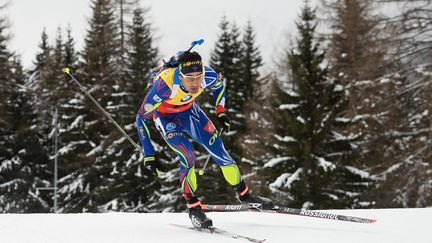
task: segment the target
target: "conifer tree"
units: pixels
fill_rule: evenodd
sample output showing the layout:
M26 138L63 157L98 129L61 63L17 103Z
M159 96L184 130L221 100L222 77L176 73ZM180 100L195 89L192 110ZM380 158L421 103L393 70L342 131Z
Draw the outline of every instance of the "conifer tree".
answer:
M243 43L243 51L241 61L240 60L242 70L241 73L242 84L244 85L245 96L245 100L246 104L249 100L255 99L262 85L259 82L260 74L259 69L263 64L261 55L255 39L256 35L251 21L249 20L244 31L242 43Z
M58 168L58 176L61 178L75 171L81 167L81 159L80 154L76 152L86 144L82 139L83 118L86 111L84 101L82 98L83 95L79 93L74 85L68 76L64 74L63 69L67 67L74 71L78 69L78 54L75 50L75 42L72 36L72 31L69 25L66 31L66 40L63 40L60 27L57 36L53 54L54 58L54 62L52 67L52 71L55 75L57 80L56 85L53 89L53 95L58 97L59 101L56 106L58 113L58 124L59 128L58 137L58 147L59 145L58 159L59 163ZM54 139L52 131L51 145ZM52 130L55 124L51 124Z
M217 43L215 48L211 54L210 64L213 69L217 72L223 74L226 79L233 79L232 76L235 70L234 63L234 59L233 54L234 52L231 47L232 45L231 33L230 28L230 24L226 16L224 16L221 21L219 25L220 30Z
M75 167L79 169L61 179L61 199L66 202L62 206L62 211L68 212L97 211L99 206L111 200L103 196L105 191L102 186L108 179L109 171L114 169L111 163L104 159L108 153L107 148L119 137L114 131L112 126L91 101L81 94L80 99L85 102L77 101L75 105L83 103L85 108L82 115L77 117L76 124L80 126L81 134L76 140L74 146L70 147L70 152L75 154L78 163ZM83 73L79 76L84 85L99 103L103 107L115 117L114 111L117 107L112 100L116 98L111 95L120 88L117 73L118 35L113 2L109 0L93 0L91 4L93 15L89 22L90 26L85 39L85 45L83 53ZM74 92L80 92L77 87L73 86ZM108 152L116 152L112 150Z
M237 132L244 126L242 110L244 103L244 88L241 83L242 79L240 78L242 70L240 62L242 51L242 44L239 39L240 33L238 28L234 22L230 24L226 17L224 16L219 26L220 30L219 37L214 50L211 54L210 65L213 69L221 75L226 85L226 106L228 115L230 115L232 119L231 130ZM236 138L231 135L225 135L224 140L228 151L232 152L232 156L237 160L241 158L240 154L234 153L237 151L235 143Z
M2 98L0 100L0 212L9 213L49 212L49 207L46 201L48 198L37 193L36 187L48 185L44 179L47 174L43 174L46 160L46 154L39 140L39 135L34 125L34 114L25 82L26 78L22 68L20 59L8 50L8 27L6 24L7 19L2 16L0 19L0 95ZM2 11L5 6L0 9Z
M48 36L46 32L46 29L44 28L42 33L41 36L41 41L39 45L40 51L36 56L36 59L34 63L35 66L35 70L41 69L46 61L48 55L49 57L50 49L48 42Z
M226 99L225 105L227 114L231 117L232 121L230 134L223 134L222 137L225 147L236 162L241 160L241 153L238 146L235 142L238 138L237 134L240 126L242 125L238 118L242 119L240 108L241 104L236 102L238 95L241 68L240 63L241 48L240 33L239 29L235 23L230 23L225 15L219 25L220 29L218 40L214 49L211 54L210 62L210 66L223 77L226 87L225 89ZM228 185L218 168L217 164L210 161L205 177L200 177L200 186L198 189L201 195L206 195L205 200L218 203L236 202L233 196L234 194L232 190ZM203 102L203 99L200 100L205 111L215 123L218 127L217 120L213 114L215 109L212 98L207 96L207 102ZM202 158L202 165L208 156L201 156L199 152L197 158ZM200 147L197 151L202 151ZM208 153L204 152L205 155Z
M139 155L122 135L116 130L90 101L86 100L85 105L86 110L79 122L83 133L80 141L84 142L73 151L80 157L80 169L62 178L62 199L67 201L61 210L69 212L89 211L94 212L117 211L149 211L148 205L152 202L148 197L153 197L154 187L159 185L152 182L154 179L148 170L144 170ZM106 0L92 1L93 17L90 21L90 25L83 54L83 63L84 73L81 79L86 87L93 87L90 91L93 96L120 125L127 125L124 130L131 135L135 135L136 131L133 125L137 106L134 88L138 87L136 82L144 82L140 80L128 80L130 69L120 70L124 65L123 61L128 59L119 58L119 34L117 28L113 2Z
M242 52L242 44L239 39L240 35L240 31L235 23L230 23L226 17L224 16L219 26L220 30L219 36L215 48L211 54L210 65L216 72L220 73L225 80L226 84L227 100L226 106L234 112L240 112L243 104L243 102L238 97L242 86L241 83L241 67L240 63Z
M323 0L326 8L334 13L330 21L332 29L331 42L329 53L332 60L332 72L341 79L346 80L345 82L357 80L367 80L374 79L381 76L384 62L385 47L381 43L378 26L379 22L379 18L371 13L374 5L370 0L363 1L355 0L333 1Z
M125 130L129 135L137 140L135 124L135 118L140 103L144 96L145 87L151 82L149 70L156 65L156 61L158 50L154 45L151 25L146 18L147 11L141 7L137 2L132 17L132 23L126 26L126 43L128 51L125 59L126 65L124 80L121 86L121 93L117 94L112 94L118 98L116 103L121 104L121 109L116 112L123 124L127 124ZM116 173L111 173L113 179L112 186L118 188L117 195L113 193L113 200L105 206L111 210L132 211L160 211L171 205L164 205L162 200L153 194L154 190L160 187L159 181L155 183L155 178L147 170L143 168L144 163L142 155L134 151L127 140L120 138L119 142L115 142L107 148L117 151L108 156L107 161L113 161L112 163L115 168ZM148 205L154 205L151 209Z
M43 138L43 143L45 147L49 139L48 137L51 130L52 115L57 101L58 96L55 91L57 87L56 73L53 69L53 66L55 61L53 53L53 47L50 46L48 42L48 36L45 27L41 35L41 40L39 46L39 51L36 56L36 59L34 63L35 68L31 73L30 87L34 90L36 95L34 101L35 109L38 113L37 120L38 120L37 125L40 132Z
M384 8L396 6L402 10L397 15L385 18L380 24L380 31L389 37L384 40L388 51L385 57L390 60L392 65L386 66L385 75L375 80L374 86L370 85L367 89L380 94L376 99L367 102L377 110L370 117L375 120L376 132L369 133L367 156L374 159L373 171L379 180L376 190L372 191L370 196L377 199L377 207L421 207L430 206L431 197L431 173L430 132L431 122L430 109L431 99L432 61L431 56L432 42L429 37L432 32L430 14L432 10L432 2L426 1L389 0L384 3Z
M297 40L297 47L287 52L292 84L290 89L286 84L273 85L271 101L272 106L271 113L273 129L270 136L274 142L272 148L277 157L264 164L265 172L268 177L267 182L272 190L288 195L288 204L296 207L320 209L325 208L344 208L359 207L363 205L359 198L368 181L367 174L356 168L355 159L356 152L352 137L340 133L340 126L347 126L343 114L347 104L345 89L337 80L328 78L328 67L323 67L324 53L320 50L319 43L314 39L315 29L315 13L306 2L297 25L299 36Z
M243 33L242 46L243 44L243 52L241 58L241 79L242 89L244 93L243 102L243 112L244 117L241 121L243 125L242 128L242 133L239 137L236 143L241 144L241 150L242 160L241 167L243 173L248 173L249 175L256 174L255 172L259 167L259 161L262 161L260 146L261 146L263 141L261 139L266 132L263 126L266 123L261 115L264 107L265 101L266 78L260 77L260 68L263 64L261 54L256 42L256 34L250 19L247 23ZM250 176L252 177L248 177L248 184L251 188L256 181L259 184L260 179ZM252 189L256 190L259 188L254 188Z
M75 49L75 41L72 35L72 30L70 25L67 26L66 33L67 33L66 40L64 43L63 56L62 58L64 67L69 67L73 70L77 70L78 60L78 54Z

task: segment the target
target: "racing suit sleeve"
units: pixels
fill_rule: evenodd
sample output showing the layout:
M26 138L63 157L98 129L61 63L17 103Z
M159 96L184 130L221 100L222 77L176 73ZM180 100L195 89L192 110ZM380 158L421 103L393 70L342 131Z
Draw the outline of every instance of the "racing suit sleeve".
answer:
M171 90L168 86L163 79L159 78L154 82L153 86L146 96L143 101L136 117L136 124L140 141L145 155L147 157L156 155L154 149L151 143L151 140L149 122L152 118L155 111L161 105L163 101L168 99L171 94Z
M205 67L206 73L205 72L205 77L206 87L209 87L211 90L216 110L216 115L220 113L225 112L225 99L226 94L225 89L226 85L225 80L223 80L220 74L218 75L213 69L209 67Z

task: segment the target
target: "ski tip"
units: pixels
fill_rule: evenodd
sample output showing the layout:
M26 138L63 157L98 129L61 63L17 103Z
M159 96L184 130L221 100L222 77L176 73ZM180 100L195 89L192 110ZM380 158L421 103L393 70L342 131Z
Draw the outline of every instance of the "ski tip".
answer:
M377 219L372 219L370 223L374 223L377 222Z
M64 67L64 72L68 74L70 74L70 69L71 68L67 67L65 69Z

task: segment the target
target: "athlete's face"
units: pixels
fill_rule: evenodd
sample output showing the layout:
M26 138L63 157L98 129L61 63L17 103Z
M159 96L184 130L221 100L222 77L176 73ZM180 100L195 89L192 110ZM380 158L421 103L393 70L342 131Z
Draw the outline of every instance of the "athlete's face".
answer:
M187 73L187 75L180 73L179 77L181 81L183 86L187 89L187 91L193 94L197 93L202 84L204 75L203 74L202 72L190 72L192 73Z

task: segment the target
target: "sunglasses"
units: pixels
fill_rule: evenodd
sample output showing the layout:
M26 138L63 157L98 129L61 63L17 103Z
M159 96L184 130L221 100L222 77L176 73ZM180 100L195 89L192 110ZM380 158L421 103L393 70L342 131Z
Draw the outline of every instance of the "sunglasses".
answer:
M204 73L202 73L198 75L192 76L194 75L186 75L180 71L180 76L181 74L183 78L187 79L196 80L202 78L204 75Z

